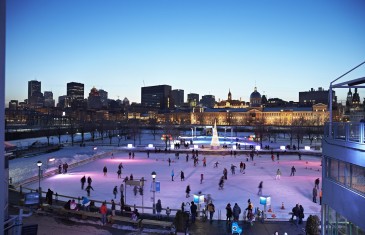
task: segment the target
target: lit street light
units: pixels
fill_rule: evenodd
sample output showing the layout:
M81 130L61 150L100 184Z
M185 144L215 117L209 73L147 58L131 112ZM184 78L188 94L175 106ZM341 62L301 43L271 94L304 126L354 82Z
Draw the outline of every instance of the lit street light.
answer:
M157 213L156 212L155 197L156 187L155 180L156 176L156 172L154 170L151 174L153 180L152 184L153 200L153 214Z
M39 186L38 190L39 194L39 205L41 205L41 198L42 196L40 183L41 177L41 170L42 162L39 160L37 163L38 169L39 169L38 173L39 181Z

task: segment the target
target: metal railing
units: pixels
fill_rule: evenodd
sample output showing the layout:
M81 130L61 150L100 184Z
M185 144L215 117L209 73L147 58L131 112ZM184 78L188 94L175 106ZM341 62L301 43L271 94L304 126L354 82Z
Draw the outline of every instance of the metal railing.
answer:
M325 133L324 138L336 140L342 140L346 142L351 142L355 143L364 144L365 140L365 133L364 129L365 127L365 123L361 122L332 122L330 123L326 123L324 131Z

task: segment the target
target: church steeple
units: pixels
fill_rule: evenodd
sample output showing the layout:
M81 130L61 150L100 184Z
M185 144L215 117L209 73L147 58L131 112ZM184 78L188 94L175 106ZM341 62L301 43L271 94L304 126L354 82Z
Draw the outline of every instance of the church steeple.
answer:
M232 96L229 88L228 99L228 101L231 101L232 100Z

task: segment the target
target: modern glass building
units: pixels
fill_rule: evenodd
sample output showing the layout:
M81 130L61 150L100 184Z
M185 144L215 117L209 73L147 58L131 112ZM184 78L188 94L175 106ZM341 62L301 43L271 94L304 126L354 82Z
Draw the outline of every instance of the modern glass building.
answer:
M322 144L323 150L323 158L322 163L323 167L322 184L323 193L322 206L321 234L340 235L365 235L365 122L332 122L332 115L329 122L325 126L324 136ZM362 78L333 85L331 84L330 88L365 88L362 84L365 84L365 77Z

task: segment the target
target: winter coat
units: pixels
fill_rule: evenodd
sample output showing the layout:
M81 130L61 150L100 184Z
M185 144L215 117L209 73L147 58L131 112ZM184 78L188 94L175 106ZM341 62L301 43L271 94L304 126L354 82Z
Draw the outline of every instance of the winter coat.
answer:
M161 202L159 199L156 205L156 210L157 212L161 212L162 211L162 207Z
M233 208L233 214L236 218L237 217L239 216L241 212L241 208L236 204Z
M106 204L103 203L101 207L100 208L100 213L103 214L107 214L107 209Z
M233 214L231 206L227 206L226 209L226 215L228 218L232 217L232 213Z
M194 214L194 216L197 212L197 205L196 207L195 203L192 203L190 207L191 214Z

